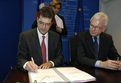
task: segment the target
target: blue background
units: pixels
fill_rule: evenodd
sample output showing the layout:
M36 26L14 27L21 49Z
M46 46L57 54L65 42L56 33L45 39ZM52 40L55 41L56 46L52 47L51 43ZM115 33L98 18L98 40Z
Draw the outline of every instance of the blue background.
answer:
M34 22L36 9L37 4L37 0L4 0L0 0L0 24L1 28L0 33L0 57L1 55L0 62L0 81L3 82L3 81L7 75L10 71L11 67L12 66L16 65L16 58L18 47L19 36L20 32L30 30L31 28L32 23ZM63 38L63 47L64 61L68 61L69 60L68 43L68 38L70 37L74 37L74 33L75 23L77 7L78 0L61 0L63 5L62 6L62 10L60 11L60 15L64 16L66 25L68 32L68 33L67 37ZM84 21L85 30L88 30L89 26L89 21L93 14L99 11L99 1L97 0L83 0L84 19ZM45 5L49 5L50 0L43 0L45 1Z

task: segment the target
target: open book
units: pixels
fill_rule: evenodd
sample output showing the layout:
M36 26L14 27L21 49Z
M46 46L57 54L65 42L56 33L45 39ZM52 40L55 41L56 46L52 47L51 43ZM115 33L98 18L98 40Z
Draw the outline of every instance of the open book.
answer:
M96 78L85 72L78 69L74 67L60 67L56 68L44 69L39 69L35 72L28 72L29 78L30 83L73 83L82 82L86 82L95 81L96 79Z

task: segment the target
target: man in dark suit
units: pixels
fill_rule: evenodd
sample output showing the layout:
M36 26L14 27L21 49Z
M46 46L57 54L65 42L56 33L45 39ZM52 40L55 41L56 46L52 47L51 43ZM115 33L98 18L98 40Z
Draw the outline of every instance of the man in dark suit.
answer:
M101 12L98 12L100 13L96 13L91 19L90 22L90 26L89 31L84 32L79 34L77 37L77 61L80 65L81 64L89 66L98 67L107 69L116 70L118 69L121 70L121 63L117 61L116 61L120 56L117 51L115 47L114 46L112 38L112 36L103 32L106 30L108 21L108 16L105 14Z
M20 69L30 71L35 71L39 68L42 69L46 69L52 67L61 65L61 63L63 59L62 51L61 47L60 36L56 33L52 31L49 30L51 25L52 25L54 18L54 13L52 9L53 8L48 7L44 7L40 9L38 14L37 23L38 27L34 29L24 32L21 33L20 36L18 48L17 61L17 65ZM44 53L42 50L44 48L45 48ZM32 57L34 60L33 62L31 59ZM46 55L44 56L43 56L43 53ZM42 44L43 42L44 40L44 44ZM45 60L44 58L42 57L45 57ZM44 47L41 46L43 45Z

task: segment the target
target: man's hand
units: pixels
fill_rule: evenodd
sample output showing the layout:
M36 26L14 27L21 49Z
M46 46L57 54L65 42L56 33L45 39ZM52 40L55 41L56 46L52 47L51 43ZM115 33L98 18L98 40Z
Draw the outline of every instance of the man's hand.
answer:
M119 66L119 62L117 61L112 60L109 60L105 61L101 61L100 66L102 68L114 70L117 70Z
M50 62L45 62L47 63L43 63L43 64L39 66L39 69L47 69L51 67L52 67L52 63Z
M38 68L38 66L31 61L29 61L26 65L25 69L28 71L30 71L35 72Z

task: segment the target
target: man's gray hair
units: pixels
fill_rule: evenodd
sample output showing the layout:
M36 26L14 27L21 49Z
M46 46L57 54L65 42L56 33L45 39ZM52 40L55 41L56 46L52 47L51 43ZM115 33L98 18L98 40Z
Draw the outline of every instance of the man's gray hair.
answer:
M107 26L108 22L108 17L105 13L101 12L99 12L93 15L93 16L90 20L91 22L92 18L93 18L97 19L101 19L105 20L105 26Z

